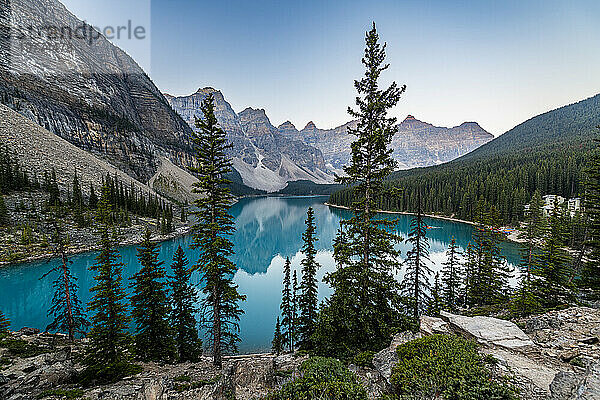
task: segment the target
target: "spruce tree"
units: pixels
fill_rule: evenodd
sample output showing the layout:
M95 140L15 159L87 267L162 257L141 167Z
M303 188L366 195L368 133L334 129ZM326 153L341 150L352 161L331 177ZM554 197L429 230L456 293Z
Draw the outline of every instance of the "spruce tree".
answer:
M196 289L190 284L190 271L186 268L189 263L181 246L178 246L173 258L173 262L171 266L173 273L171 284L172 295L171 296L171 316L170 320L174 334L177 357L179 362L189 361L193 362L198 360L202 353L202 341L198 338L197 322L195 316L197 309L195 305L198 300Z
M96 209L98 202L98 198L95 193L94 187L91 183L90 186L90 194L88 202L88 205L90 209Z
M597 146L595 150L591 154L586 172L587 177L585 187L584 210L588 224L588 239L585 244L587 250L587 261L583 269L582 276L582 286L590 290L592 294L591 298L596 300L600 299L600 146ZM596 140L600 143L600 139Z
M388 111L397 104L405 87L398 87L394 81L386 90L379 87L379 78L389 65L385 63L385 45L380 45L375 23L366 35L366 46L362 62L365 68L365 77L353 83L358 93L356 99L357 109L348 108L349 114L357 120L357 126L348 132L357 138L351 145L352 153L350 163L343 168L347 176L337 179L343 184L350 185L355 198L351 205L352 217L342 222L334 246L334 256L337 266L336 270L326 276L325 281L333 288L333 293L322 308L318 326L319 353L341 357L348 357L363 351L379 349L387 345L392 332L404 322L401 313L403 307L402 300L398 293L399 285L394 276L394 271L400 268L399 253L394 246L402 240L399 236L389 230L395 222L376 218L377 200L383 193L385 179L397 166L392 157L391 141L397 130L396 119L388 117Z
M225 153L232 146L227 143L226 134L218 124L215 114L214 98L210 94L202 102L203 119L196 119L197 130L193 136L193 141L197 166L193 169L199 180L194 186L194 191L204 196L195 201L196 211L194 212L197 221L193 228L193 248L200 250L200 257L193 270L199 270L203 282L205 321L212 347L213 364L220 369L222 365L222 353L237 351L237 344L239 340L239 320L243 311L238 304L246 298L238 292L238 286L233 283L233 276L238 268L230 259L233 254L233 244L230 237L235 229L233 218L228 210L233 200L229 187L230 181L225 177L231 170L231 161Z
M10 221L10 217L4 199L2 195L0 195L0 227L8 225Z
M510 271L500 249L501 236L498 225L499 217L497 210L493 207L489 208L484 202L479 202L476 209L476 225L473 237L475 258L471 273L469 287L469 306L486 306L506 302L508 295L508 280L510 276Z
M277 355L281 354L283 350L284 346L283 341L284 343L284 339L281 330L280 318L278 316L277 318L276 325L274 335L272 342L272 351Z
M434 283L432 287L430 299L427 309L427 314L430 316L438 317L443 308L443 303L441 294L440 279L439 273L436 273L434 280Z
M0 333L6 333L10 327L10 322L3 312L1 310L0 313Z
M96 379L111 381L122 377L136 369L131 365L131 355L130 351L131 338L127 331L130 319L127 314L126 295L122 283L122 272L124 264L119 261L120 256L116 248L118 241L118 237L114 229L110 228L109 222L112 211L112 207L109 202L108 187L104 186L96 217L98 231L100 252L96 258L96 263L89 268L95 274L94 278L97 284L89 290L93 293L93 297L88 304L88 310L94 314L92 321L92 327L88 335L90 341L84 361L87 366L88 375Z
M146 361L171 361L175 360L176 352L172 330L169 324L169 314L170 310L167 293L166 273L163 266L163 262L159 260L159 250L157 244L151 241L151 232L147 228L143 241L137 251L137 255L141 268L131 279L131 285L133 292L131 297L132 315L136 328L134 338L137 358Z
M563 247L566 232L561 216L562 210L556 201L548 218L548 225L544 238L544 244L538 259L538 263L536 267L532 272L536 277L532 282L532 289L536 297L542 304L546 308L553 308L557 306L570 303L573 298L573 286L569 279L571 275L571 260L569 255Z
M59 207L53 210L49 221L53 232L51 239L54 246L54 256L60 257L60 263L45 274L42 278L52 274L56 274L56 278L53 283L54 293L48 315L53 317L52 321L46 328L47 331L54 331L67 332L70 341L74 340L76 334L84 334L90 325L84 311L82 303L78 296L78 291L77 278L72 274L70 266L72 262L67 255L67 241L60 221L66 216Z
M83 197L77 174L78 173L75 173L72 184L72 195L71 199L72 205L74 209L80 209L83 205Z
M316 253L315 242L318 240L315 235L316 231L316 227L314 221L314 210L310 206L307 212L306 229L302 236L304 243L302 250L304 257L301 262L302 268L302 279L300 288L301 292L298 303L300 316L298 325L299 347L303 350L313 350L312 336L314 333L317 317L318 307L318 285L316 277L317 270L320 266L315 259Z
M465 257L463 264L464 276L462 296L462 306L469 307L475 303L477 298L475 281L475 277L477 268L477 260L474 243L470 241L467 246Z
M297 275L297 271L295 270L293 271L292 290L292 316L291 331L290 338L294 345L292 350L294 352L298 337L299 314L298 316L299 308L298 304L299 296L299 287Z
M455 236L453 236L446 254L447 254L447 258L443 265L441 279L443 284L442 295L443 303L446 309L453 313L456 312L459 306L459 297L462 279L462 274L460 262L460 258L462 254L456 242Z
M512 312L517 315L528 315L540 310L541 304L541 299L537 298L534 292L534 285L532 280L537 279L535 275L535 270L538 266L539 250L545 230L545 222L543 214L543 201L539 191L535 190L525 216L525 220L523 225L524 229L519 237L524 240L521 251L520 274L518 285L515 291L511 305Z
M523 279L529 281L531 277L531 271L535 268L536 258L537 256L536 251L540 244L542 236L545 230L545 222L542 208L544 203L540 194L537 190L533 194L526 216L524 223L524 230L519 237L525 240L522 252L522 258L520 268Z
M431 299L430 293L431 289L430 282L432 271L427 262L430 261L429 256L429 245L426 235L426 231L427 227L424 221L419 193L419 199L417 202L417 211L411 220L411 227L407 241L413 246L407 253L407 257L404 263L406 267L402 285L403 292L409 301L410 312L415 323L418 323L420 317L426 309Z
M294 302L291 284L291 261L287 257L284 266L282 297L280 308L282 315L281 327L283 340L282 341L282 346L287 346L290 352L294 351L295 346L294 329L295 318L294 317Z

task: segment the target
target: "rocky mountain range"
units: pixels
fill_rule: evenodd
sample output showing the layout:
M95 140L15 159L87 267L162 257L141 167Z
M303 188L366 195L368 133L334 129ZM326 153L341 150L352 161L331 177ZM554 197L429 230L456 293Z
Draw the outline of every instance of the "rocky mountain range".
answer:
M437 127L431 124L421 121L410 115L398 125L398 132L392 141L393 157L398 163L400 169L405 169L435 165L450 161L467 153L492 140L493 136L482 128L475 122L466 122L453 128ZM348 134L348 129L356 128L356 121L352 121L333 129L318 129L311 120L300 132L291 122L287 121L278 127L279 131L286 136L314 146L321 150L329 167L335 170L341 169L350 159L350 144L354 140L354 136Z
M217 117L233 145L231 153L234 167L244 185L269 192L279 191L291 181L310 181L321 184L332 183L349 159L352 136L346 133L356 122L350 122L334 129L319 129L312 122L299 132L289 121L277 127L273 126L263 109L248 108L236 114L221 92L211 88L204 88L189 96L175 97L162 94L152 81L132 58L72 14L58 0L1 0L0 27L4 33L0 36L0 102L50 132L106 161L143 184L160 182L161 188L174 187L173 176L185 176L185 168L193 164L190 141L195 117L201 114L200 105L205 96L212 92L215 98ZM399 125L400 132L393 141L394 155L401 168L438 164L460 156L490 140L492 136L474 123L466 123L454 128L439 128L409 117ZM81 28L98 36L93 39L53 33L47 27L56 27L65 32L75 32ZM166 170L168 177L158 178Z
M347 130L356 127L356 120L332 129L320 129L311 121L300 131L289 120L276 128L272 125L264 109L247 108L237 114L226 100L221 92L212 88L204 88L189 96L176 97L164 94L171 106L193 128L195 124L195 117L201 116L200 103L211 92L215 99L218 120L227 133L233 147L231 154L234 159L234 167L241 175L246 185L268 191L282 189L288 181L309 180L318 183L332 183L334 174L343 174L342 168L350 159L350 145L354 138ZM437 127L421 121L409 115L398 127L399 131L392 141L393 155L401 169L441 164L459 157L492 140L493 136L474 122L466 122L453 128Z
M231 153L234 168L239 172L244 183L251 187L271 192L284 188L289 181L308 180L323 184L333 182L334 176L331 170L327 168L322 152L314 146L280 134L279 130L272 125L264 109L247 108L239 113L234 111L221 92L212 88L204 88L189 96L176 97L166 94L165 96L173 108L191 127L195 127L195 118L203 115L199 107L206 95L213 94L215 101L216 115L233 146Z

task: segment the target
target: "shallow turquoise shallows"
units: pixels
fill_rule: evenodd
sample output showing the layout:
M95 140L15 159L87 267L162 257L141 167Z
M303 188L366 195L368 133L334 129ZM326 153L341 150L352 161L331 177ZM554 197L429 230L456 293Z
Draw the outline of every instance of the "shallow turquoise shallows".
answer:
M301 237L308 207L314 207L317 230L318 261L322 266L317 274L320 281L327 272L334 270L331 247L340 220L350 217L348 211L331 208L323 204L327 198L315 197L266 198L243 199L231 208L237 230L233 237L236 253L234 260L240 269L234 276L242 294L247 295L247 301L242 304L245 313L240 321L241 335L240 351L246 353L269 350L280 301L281 292L282 269L286 256L291 259L293 268L300 270L301 250L302 242ZM25 326L44 329L51 319L46 315L52 296L52 277L39 278L58 262L54 260L49 262L36 262L17 265L0 269L0 308L11 320L11 328L16 330ZM467 224L427 218L426 223L431 227L427 231L434 270L440 270L451 236L455 237L460 247L464 250L471 239L473 227ZM96 252L73 256L73 271L79 280L79 296L85 303L90 299L89 288L94 284L93 275L88 269L95 261ZM182 245L192 264L197 258L197 252L189 249L190 237L183 237L160 243L160 255L167 267L178 245ZM140 268L136 256L136 248L132 246L119 249L125 266L124 273L125 283ZM407 236L411 216L385 214L384 218L397 219L397 230L403 237ZM503 243L503 252L509 263L514 266L518 260L518 247L512 243ZM320 283L319 293L321 300L331 292L326 284ZM402 243L399 247L404 257L409 246ZM199 278L196 274L193 278L198 283Z

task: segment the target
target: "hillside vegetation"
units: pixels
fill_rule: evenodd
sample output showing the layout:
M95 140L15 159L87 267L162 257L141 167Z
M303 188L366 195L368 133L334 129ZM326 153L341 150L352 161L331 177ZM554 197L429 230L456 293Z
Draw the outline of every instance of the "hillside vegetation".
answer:
M399 211L414 211L419 188L423 194L423 208L427 212L454 216L472 221L477 200L483 200L497 208L500 213L501 222L505 224L515 223L523 218L523 205L528 203L534 191L538 190L543 194L558 194L567 198L581 196L584 178L583 166L592 148L600 123L600 94L587 99L537 116L519 125L492 141L472 152L456 160L439 166L394 172L387 182L386 189L395 188L402 189L397 196L382 195L378 201L380 209ZM331 195L331 203L348 206L352 200L350 190L346 189Z

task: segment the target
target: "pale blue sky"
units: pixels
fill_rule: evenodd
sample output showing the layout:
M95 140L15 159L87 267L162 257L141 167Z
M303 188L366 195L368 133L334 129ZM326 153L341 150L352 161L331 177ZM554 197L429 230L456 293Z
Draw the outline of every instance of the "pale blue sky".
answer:
M600 44L600 1L515 0L431 1L235 1L151 0L134 0L124 7L121 1L65 0L65 4L81 18L100 25L120 24L130 18L150 27L149 39L142 43L119 43L144 67L161 90L176 95L192 94L200 87L211 86L221 90L237 112L248 106L265 108L272 122L277 125L289 119L300 129L311 119L320 127L333 127L350 119L345 110L354 100L353 80L362 74L360 60L364 44L364 34L373 20L377 23L381 38L388 43L388 61L392 65L385 78L408 86L406 94L392 113L401 120L408 114L437 125L453 126L465 121L476 121L496 135L537 114L600 93Z

